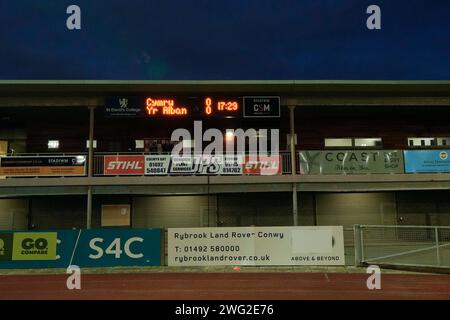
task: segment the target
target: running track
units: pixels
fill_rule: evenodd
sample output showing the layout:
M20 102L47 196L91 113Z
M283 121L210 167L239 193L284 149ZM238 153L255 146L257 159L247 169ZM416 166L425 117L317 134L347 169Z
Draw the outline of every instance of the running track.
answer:
M381 274L381 281L382 289L370 291L366 286L367 274L330 273L251 273L238 272L234 273L156 273L110 274L86 274L81 277L81 290L67 290L66 285L67 275L18 275L0 276L0 299L123 299L194 300L198 299L207 300L213 299L230 300L250 299L261 300L272 300L282 299L289 300L312 299L445 299L450 300L450 275L390 274Z

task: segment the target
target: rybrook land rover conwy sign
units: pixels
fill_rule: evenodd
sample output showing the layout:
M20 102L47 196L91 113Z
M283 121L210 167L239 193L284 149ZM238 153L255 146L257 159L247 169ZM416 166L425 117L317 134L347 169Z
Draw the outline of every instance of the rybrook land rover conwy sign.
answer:
M168 266L234 265L345 265L343 226L307 226L303 227L241 227L197 228L168 228Z

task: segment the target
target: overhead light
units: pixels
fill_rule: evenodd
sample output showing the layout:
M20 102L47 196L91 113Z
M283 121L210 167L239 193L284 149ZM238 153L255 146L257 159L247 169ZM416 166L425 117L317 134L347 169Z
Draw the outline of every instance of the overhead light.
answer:
M144 147L144 140L135 140L135 148L138 149L143 149Z
M93 140L93 148L96 149L97 147L97 140ZM89 149L89 140L86 140L86 148Z
M76 156L76 163L78 164L82 164L86 162L86 156Z
M58 149L59 147L59 140L49 140L48 143L48 149Z

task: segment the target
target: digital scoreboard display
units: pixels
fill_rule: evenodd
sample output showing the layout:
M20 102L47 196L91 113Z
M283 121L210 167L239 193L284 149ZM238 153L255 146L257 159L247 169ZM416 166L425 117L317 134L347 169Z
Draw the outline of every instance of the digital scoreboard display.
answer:
M222 97L212 96L190 97L178 97L158 95L150 95L146 96L118 96L106 98L104 111L105 117L114 118L132 118L136 117L159 118L206 118L210 117L219 118L232 118L246 116L248 117L249 110L267 110L273 110L275 114L279 116L279 99L269 99L270 97L251 97L251 100L244 96L232 96ZM260 101L259 106L254 103L256 98ZM253 117L258 117L258 112L254 112ZM259 112L259 116L263 116L264 112ZM252 101L251 106L248 101ZM245 106L246 102L249 105Z
M239 113L241 109L242 99L237 98L225 99L219 99L211 97L183 99L146 97L145 103L146 115L151 117L158 116L173 116L177 117L184 116L196 116L200 115L209 116L219 115L233 117L239 116Z

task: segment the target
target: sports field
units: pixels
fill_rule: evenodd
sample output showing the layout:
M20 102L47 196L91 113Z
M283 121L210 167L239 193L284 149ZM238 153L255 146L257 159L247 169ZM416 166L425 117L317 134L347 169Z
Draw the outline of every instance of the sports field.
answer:
M300 300L307 299L450 299L450 275L436 275L387 271L381 273L381 290L369 290L365 284L369 275L362 270L342 268L341 272L331 272L326 268L307 269L306 272L297 272L291 269L284 272L255 272L243 269L237 271L223 270L211 270L207 272L148 271L138 272L122 270L109 273L90 273L81 275L81 290L68 290L66 286L67 275L61 272L57 274L24 274L27 272L0 275L0 299L135 299L206 300L217 299L226 300L255 299L259 300L270 299Z

